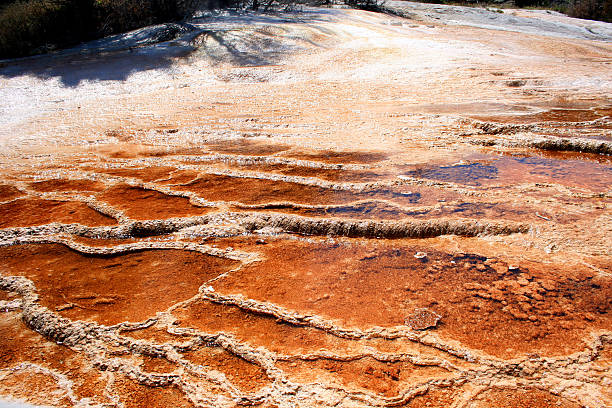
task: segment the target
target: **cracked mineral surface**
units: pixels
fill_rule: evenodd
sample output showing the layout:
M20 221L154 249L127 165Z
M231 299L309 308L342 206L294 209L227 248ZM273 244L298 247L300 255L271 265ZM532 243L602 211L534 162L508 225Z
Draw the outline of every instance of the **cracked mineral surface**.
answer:
M612 26L537 10L490 10L393 1L386 4L396 15L341 9L306 8L296 13L239 14L199 12L182 37L165 43L138 42L142 31L37 58L0 63L0 399L56 407L468 407L611 407L612 398Z

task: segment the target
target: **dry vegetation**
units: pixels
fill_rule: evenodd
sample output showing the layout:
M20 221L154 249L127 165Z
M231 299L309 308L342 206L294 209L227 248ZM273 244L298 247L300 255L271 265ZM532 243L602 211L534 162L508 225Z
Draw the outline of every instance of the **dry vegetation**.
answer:
M112 34L123 32L147 25L176 20L183 16L175 0L30 0L6 2L0 10L0 58L19 57L43 52Z

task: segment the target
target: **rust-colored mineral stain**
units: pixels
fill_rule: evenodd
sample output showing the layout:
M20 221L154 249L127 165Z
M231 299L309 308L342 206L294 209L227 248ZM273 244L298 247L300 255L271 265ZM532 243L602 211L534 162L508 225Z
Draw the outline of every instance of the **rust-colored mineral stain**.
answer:
M64 316L74 319L91 320L110 325L126 321L142 321L174 304L194 296L204 282L232 268L237 263L191 251L171 250L151 250L134 252L115 256L99 256L82 254L61 245L50 244L46 245L29 245L5 247L0 249L0 258L6 275L22 275L33 281L41 298L41 303Z
M0 202L7 201L23 196L25 194L12 185L0 185Z
M196 406L189 401L183 392L177 386L156 387L148 386L126 377L117 375L112 385L112 389L116 395L118 395L123 406L127 408L139 408L143 407L162 408L172 407L183 408L188 408Z
M60 364L65 368L65 362L76 355L68 347L59 346L43 337L26 326L17 314L13 313L0 313L0 369L12 367L26 361L43 364L48 363L57 365ZM51 358L46 362L46 356Z
M353 194L346 191L325 189L320 187L307 186L286 182L261 179L232 177L223 175L204 175L196 180L180 187L185 190L195 192L209 201L233 201L248 204L258 204L270 202L291 201L302 203L320 203L324 202L331 203L348 202L355 199Z
M231 162L211 161L210 163L223 168L224 167L235 169L267 173L279 174L291 176L320 178L318 179L335 182L373 182L388 179L395 177L394 173L387 173L382 171L362 170L356 170L340 168L325 168L304 166L296 164L280 163L271 163L267 164L256 161L250 162ZM190 164L201 164L201 162L194 161L184 162Z
M209 370L216 370L224 373L228 380L244 392L256 392L262 388L271 384L264 370L259 366L251 362L245 360L222 349L217 347L200 347L199 349L183 353L184 357L194 364L205 367Z
M33 371L24 371L18 372L10 372L0 383L0 395L6 395L33 404L44 404L46 405L50 403L54 405L67 407L71 406L70 399L55 378L49 373L44 373Z
M565 353L582 344L584 334L591 330L609 327L612 290L610 278L595 277L589 272L564 271L562 266L534 265L520 272L510 272L506 263L476 255L444 253L428 248L419 247L409 241L377 241L364 245L346 239L335 244L280 240L269 242L261 248L266 260L245 267L214 283L215 289L221 293L242 294L259 301L272 302L302 313L313 313L336 320L349 327L397 326L406 324L406 319L421 307L441 315L441 319L433 329L448 338L460 340L470 347L500 356L510 356L535 351L552 354ZM425 253L426 257L418 256L419 252Z
M161 167L131 168L119 168L97 169L96 172L114 176L134 178L147 182L151 182L151 181L167 179L175 169L175 167L163 166Z
M163 219L177 217L186 217L204 214L211 210L209 208L197 207L191 204L188 198L168 195L152 190L131 186L124 184L119 184L106 190L99 195L99 199L123 211L128 217L139 220L158 219Z
M448 371L438 367L420 367L407 362L400 361L396 362L381 362L368 357L349 361L339 361L328 359L323 359L311 361L292 361L279 363L279 367L288 373L289 378L299 382L314 383L322 380L326 383L344 387L354 391L367 392L372 392L388 397L395 397L409 384L434 378L441 379L449 376Z
M206 332L215 332L222 331L231 334L255 347L262 346L274 352L286 354L314 353L319 350L326 350L338 353L349 353L356 350L356 346L352 341L334 336L321 330L310 327L287 324L273 317L254 313L249 313L235 306L227 306L204 301L199 301L178 309L172 313L181 321L181 326L194 328Z
M0 313L0 368L4 369L12 367L18 367L22 362L31 363L59 371L68 377L73 383L73 390L78 398L90 398L100 401L104 399L104 389L106 384L100 372L96 369L83 357L66 347L58 345L46 339L26 326L19 315L15 313ZM28 390L27 383L21 383L22 392L29 392L32 396L32 389ZM47 390L42 390L41 395L49 395Z
M104 183L98 181L86 180L53 179L51 180L47 180L30 183L30 187L34 190L42 192L52 192L57 191L62 192L67 191L84 192L101 191L105 189L106 187Z
M290 147L286 145L246 140L243 139L239 140L232 140L225 142L220 142L208 145L213 152L230 154L254 156L266 156L288 150Z
M400 406L407 408L417 408L440 407L450 407L457 399L461 398L462 390L458 387L448 387L439 388L431 387L428 391L422 395L418 395L411 399L405 404Z
M140 366L142 370L146 372L161 373L166 374L175 371L178 367L178 365L167 360L161 357L155 357L144 355Z
M193 192L210 201L216 201L237 202L245 204L260 204L284 202L290 202L304 204L344 204L357 201L368 200L388 200L399 204L408 205L434 203L442 197L450 200L458 195L452 192L433 192L433 190L421 187L394 189L384 187L377 190L358 192L308 185L291 182L252 178L233 177L224 175L214 175L206 174L189 183L175 188Z
M192 181L198 177L199 172L194 170L176 170L166 179L157 181L157 183L164 184L184 184Z
M97 226L112 225L116 224L116 220L97 211L80 202L33 199L20 199L0 205L0 228L22 227L42 225L56 222L66 224L77 223L89 226Z
M486 408L490 407L507 408L555 407L568 408L580 408L582 405L575 403L546 391L533 388L522 389L512 388L502 388L494 387L484 392L473 399L468 406L471 408Z
M342 151L329 150L325 151L305 151L301 152L297 151L292 151L284 155L287 157L304 160L318 161L328 163L359 164L371 164L386 160L388 157L387 153L378 152Z
M612 156L604 155L594 153L576 152L569 151L539 150L537 153L536 157L555 160L561 160L556 163L564 163L565 160L574 161L581 161L585 162L598 163L602 165L612 165ZM530 156L526 152L524 156Z
M293 176L306 177L312 177L335 182L371 182L383 180L389 176L379 172L364 170L330 169L284 164L279 165L257 166L248 166L256 170Z
M562 122L560 123L575 122L587 122L596 120L609 115L610 108L579 109L555 108L541 112L526 114L499 116L491 116L471 115L472 117L483 120L491 120L500 122L523 123Z
M103 160L110 161L114 161L114 159L133 159L147 157L162 157L178 155L201 154L202 150L198 148L182 147L161 146L119 143L121 144L111 144L93 149L93 151L104 156Z
M332 218L361 219L387 220L420 219L458 218L469 219L476 217L480 219L503 220L523 222L528 219L539 220L534 211L526 207L518 208L514 206L501 203L474 203L466 202L455 204L444 205L440 203L434 208L419 209L411 210L384 202L374 201L372 202L362 202L348 205L311 207L301 207L290 205L270 205L265 208L257 211L268 212L279 212L295 214L309 217ZM240 211L241 207L235 207L234 211ZM557 222L566 222L566 219L562 220L556 219Z

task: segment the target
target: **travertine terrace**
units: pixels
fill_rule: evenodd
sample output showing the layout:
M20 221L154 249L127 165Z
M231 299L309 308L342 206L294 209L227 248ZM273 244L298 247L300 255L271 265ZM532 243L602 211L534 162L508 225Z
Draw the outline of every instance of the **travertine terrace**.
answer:
M307 9L292 13L198 15L169 42L153 43L142 40L147 31L53 55L2 63L0 74L0 398L47 406L112 407L608 407L612 405L612 26L539 11L470 9L390 2L397 15L342 9Z

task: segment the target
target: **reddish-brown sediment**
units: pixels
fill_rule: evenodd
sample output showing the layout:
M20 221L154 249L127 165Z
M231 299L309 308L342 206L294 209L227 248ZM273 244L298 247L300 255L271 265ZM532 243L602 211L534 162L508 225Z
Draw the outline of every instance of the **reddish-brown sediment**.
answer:
M291 165L278 165L276 166L271 166L258 168L256 167L257 170L275 173L279 173L292 176L307 177L313 177L335 182L371 182L383 180L388 176L382 173L378 173L374 171L360 170L354 170L324 169Z
M99 226L116 224L116 220L97 211L80 202L33 199L24 198L0 205L0 228L23 227L41 225L57 222L66 224L77 223L89 226Z
M102 173L116 176L134 178L141 180L145 182L150 182L156 180L162 180L168 178L175 168L166 166L164 167L129 168L120 168L98 169L95 171Z
M228 352L218 347L208 347L204 346L196 350L183 353L183 357L191 363L224 373L230 382L245 392L256 392L265 386L270 385L270 381L262 368L254 364Z
M161 219L177 217L185 217L204 214L211 210L208 208L198 207L190 204L189 198L167 195L154 190L150 190L138 187L131 186L124 184L119 184L106 190L99 195L99 199L124 212L124 214L131 218L140 220L155 219Z
M205 301L199 301L177 308L173 312L180 327L197 329L205 333L224 332L253 347L261 347L287 357L289 362L301 361L299 356L314 356L323 353L339 356L357 356L372 352L397 354L409 352L425 362L429 359L439 359L447 361L458 366L466 366L465 362L441 351L424 346L401 338L389 339L373 337L369 338L355 338L343 337L309 325L296 325L278 318L271 314L265 314L235 306ZM135 332L129 335L139 335Z
M79 180L57 179L41 181L30 183L30 187L34 190L42 192L68 191L83 192L101 191L105 189L106 186L101 182L89 180Z
M151 386L140 384L134 380L123 376L116 376L111 387L112 392L119 396L119 400L125 408L148 407L154 407L158 408L169 407L186 408L195 406L192 402L187 399L184 393L179 390L176 386Z
M60 373L72 381L72 390L77 398L90 398L95 401L104 402L103 394L106 383L101 372L79 354L66 347L58 345L28 328L17 313L0 313L0 369L13 369L15 375L8 383L0 381L0 394L9 397L20 397L31 403L46 405L50 403L51 390L59 388L58 380L48 375L32 375L37 371L26 368L23 363L31 364ZM60 392L60 397L66 405L71 406L70 400L65 400L65 393Z
M259 162L233 162L213 161L211 160L204 163L214 165L220 168L227 168L245 171L254 171L262 173L267 173L303 177L312 177L333 182L351 182L358 183L373 182L390 179L392 179L396 176L392 172L388 173L382 171L364 170L357 170L338 168L331 168L309 167L304 165L281 163L277 163L263 164ZM192 160L194 161L184 161L185 164L201 165L203 162Z
M500 388L502 387L487 390L479 395L470 403L469 407L480 408L490 407L509 408L549 407L574 408L580 407L580 404L575 403L546 391L537 389Z
M93 149L93 151L102 155L103 156L102 160L104 161L108 159L129 159L147 157L161 157L188 154L201 154L201 149L194 148L161 146L130 144L111 144Z
M451 406L459 397L460 399L463 391L459 388L448 388L434 388L430 390L422 395L417 395L403 406L409 408L441 407L446 407Z
M270 155L284 151L289 150L290 146L278 144L252 141L242 139L240 140L233 140L225 142L221 142L209 145L210 149L215 152L241 155L262 156Z
M435 203L440 199L450 200L458 195L451 192L441 192L421 187L407 187L395 189L387 188L381 188L377 190L360 192L307 185L291 182L252 178L233 177L224 175L210 175L203 175L191 182L176 188L193 192L210 201L220 201L237 202L245 204L263 204L277 202L291 202L303 204L344 204L362 200L387 200L404 205Z
M145 355L141 357L142 361L140 365L141 369L146 372L160 373L165 374L170 373L174 371L178 368L177 365L171 362L164 358L160 357L154 357Z
M173 313L183 327L192 327L205 332L216 332L220 331L231 334L253 346L263 346L275 352L285 354L307 354L316 352L320 350L327 350L332 352L348 354L359 349L359 346L348 340L330 334L324 331L310 327L300 327L283 322L273 317L255 313L250 313L234 306L227 306L205 301L201 301L190 305L179 308Z
M610 324L611 284L609 277L595 277L591 271L568 271L557 265L533 264L513 272L505 262L476 255L444 253L407 241L377 241L366 245L349 241L340 241L334 244L274 240L259 248L266 260L243 268L212 284L219 293L242 294L262 302L271 302L304 314L315 314L340 322L347 327L402 326L415 309L428 308L442 316L436 331L445 337L459 340L470 347L498 356L511 356L524 353L564 354L581 345L585 335L591 330L603 329ZM416 257L419 252L427 254L422 260Z
M38 372L25 372L19 372L11 373L3 378L3 380L0 384L0 395L4 394L23 401L24 400L31 403L38 404L52 403L53 405L66 406L72 406L71 402L66 393L51 374ZM49 396L57 396L54 398L49 398Z
M15 187L10 185L0 185L0 201L8 201L22 196L25 195L24 193L19 190Z
M546 110L542 112L532 114L528 114L500 116L489 116L487 117L473 116L479 119L488 120L492 120L500 122L523 123L562 122L560 123L571 122L587 122L592 121L606 117L612 116L612 109L608 107L598 107L600 108L587 109L573 108L575 109L561 108L557 108Z
M338 151L333 151L319 151L289 152L284 156L297 159L317 161L328 163L340 163L355 164L359 163L370 164L383 161L389 156L385 153L380 152Z
M41 298L42 304L68 318L90 320L109 325L127 321L142 321L178 302L194 296L202 284L235 266L234 262L191 251L169 250L138 251L116 256L99 256L79 253L62 245L47 244L15 246L0 248L0 257L3 261L5 274L24 276L33 281Z
M466 218L471 219L476 218L493 220L498 219L513 221L524 221L528 219L537 220L536 211L525 207L519 208L503 203L473 203L467 202L446 205L440 202L435 208L426 208L411 210L389 204L384 202L376 201L333 206L303 207L288 205L271 205L257 211L272 212L280 212L300 215L309 217L332 218L365 219L395 220L408 219L436 219L441 217L448 218ZM241 207L235 207L235 211L240 211Z
M416 383L433 379L442 379L449 376L448 371L438 367L427 367L417 366L408 362L381 362L371 358L364 358L351 361L340 361L325 359L314 361L307 361L289 362L278 364L287 373L290 379L299 382L313 383L321 381L331 385L346 388L353 391L372 392L388 397L397 396L408 383Z
M192 181L198 177L199 173L198 171L190 170L177 170L171 174L167 179L157 181L161 184L184 184Z

